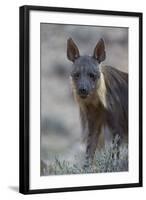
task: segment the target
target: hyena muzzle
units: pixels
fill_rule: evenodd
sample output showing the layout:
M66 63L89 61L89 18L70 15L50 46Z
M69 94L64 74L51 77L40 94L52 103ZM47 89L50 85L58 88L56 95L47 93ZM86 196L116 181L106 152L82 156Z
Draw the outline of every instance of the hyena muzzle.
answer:
M105 47L103 39L99 40L94 49L92 57L85 55L81 56L79 50L77 46L70 37L67 42L67 57L73 64L72 68L71 77L73 92L75 98L79 106L81 122L82 126L82 133L84 141L86 141L86 156L85 167L91 165L93 161L95 152L97 147L100 140L99 139L102 133L106 138L106 134L111 134L113 139L116 137L119 138L117 142L118 146L125 137L128 142L128 74L120 71L110 66L101 66L102 61L104 61L106 57Z

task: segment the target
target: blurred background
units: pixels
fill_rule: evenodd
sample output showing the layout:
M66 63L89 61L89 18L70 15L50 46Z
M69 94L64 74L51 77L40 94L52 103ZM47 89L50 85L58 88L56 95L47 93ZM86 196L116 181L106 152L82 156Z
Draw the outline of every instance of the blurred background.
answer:
M50 171L45 171L47 165L53 167L53 163L57 161L66 161L72 164L81 165L84 153L84 146L81 142L81 131L78 107L73 98L69 76L72 69L72 63L68 60L66 54L67 44L67 40L70 36L77 45L80 51L80 54L92 55L95 46L100 38L104 38L106 49L106 59L103 63L103 65L110 65L123 71L128 72L128 28L87 26L52 24L47 24L41 23L40 27L41 61L41 150L41 175L54 174Z

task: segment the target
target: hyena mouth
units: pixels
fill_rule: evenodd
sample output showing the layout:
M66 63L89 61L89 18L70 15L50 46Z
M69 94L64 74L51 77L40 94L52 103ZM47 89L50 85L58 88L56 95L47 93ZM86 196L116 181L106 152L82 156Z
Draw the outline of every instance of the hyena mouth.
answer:
M85 94L81 94L78 96L82 99L84 99L88 98L89 94L83 95Z

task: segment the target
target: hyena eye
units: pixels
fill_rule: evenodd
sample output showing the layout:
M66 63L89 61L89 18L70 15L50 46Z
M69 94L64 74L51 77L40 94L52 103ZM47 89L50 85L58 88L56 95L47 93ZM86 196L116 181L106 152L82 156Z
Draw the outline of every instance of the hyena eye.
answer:
M78 73L74 73L73 76L73 78L77 80L80 76L80 74Z
M96 75L92 73L87 74L89 75L89 76L92 80L96 80Z

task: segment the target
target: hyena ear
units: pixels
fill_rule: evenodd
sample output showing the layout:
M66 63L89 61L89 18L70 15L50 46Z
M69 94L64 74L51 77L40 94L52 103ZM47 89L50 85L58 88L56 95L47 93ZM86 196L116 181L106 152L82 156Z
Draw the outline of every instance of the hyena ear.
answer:
M73 62L80 56L78 48L72 39L73 38L69 38L67 42L67 56L69 60Z
M105 60L106 57L105 48L104 40L101 38L98 42L94 50L93 56L99 63Z

